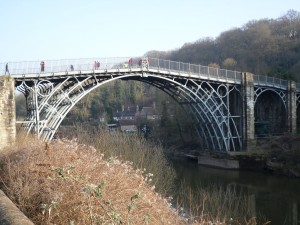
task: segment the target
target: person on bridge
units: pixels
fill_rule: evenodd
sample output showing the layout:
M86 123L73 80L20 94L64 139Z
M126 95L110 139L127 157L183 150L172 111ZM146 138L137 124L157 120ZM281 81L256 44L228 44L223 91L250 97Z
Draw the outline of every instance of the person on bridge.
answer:
M142 59L140 59L138 63L139 66L143 65L142 64Z
M150 68L149 67L150 60L149 57L146 57L145 64L146 64L146 68Z
M130 68L131 67L133 66L133 58L130 58L128 63Z
M73 71L74 71L74 66L72 65L70 65L70 70Z
M45 68L45 62L43 61L42 60L40 64L41 68L41 72L44 72Z
M5 75L8 74L9 74L8 63L6 63L5 70Z
M95 70L99 69L100 65L100 62L98 61L94 61L94 68Z

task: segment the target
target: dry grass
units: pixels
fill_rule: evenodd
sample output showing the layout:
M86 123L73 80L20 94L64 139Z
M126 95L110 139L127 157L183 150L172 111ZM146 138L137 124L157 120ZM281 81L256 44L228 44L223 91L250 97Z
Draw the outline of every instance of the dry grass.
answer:
M115 158L110 158L107 162L95 148L77 144L75 141L59 140L51 144L46 144L33 140L17 145L14 152L1 157L1 172L2 188L5 192L28 217L36 224L160 224L183 224L183 220L177 216L175 210L170 207L170 202L155 192L147 180L152 176L141 170L134 170L130 162L123 162Z

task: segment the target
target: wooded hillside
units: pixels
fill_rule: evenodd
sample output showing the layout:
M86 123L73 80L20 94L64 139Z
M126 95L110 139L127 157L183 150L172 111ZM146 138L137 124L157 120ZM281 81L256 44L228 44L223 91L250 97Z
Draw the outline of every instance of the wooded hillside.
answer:
M149 56L170 59L175 61L179 61L205 65L215 66L232 70L244 71L251 72L255 74L275 76L285 79L294 79L300 82L300 12L290 10L282 17L275 19L263 19L256 21L250 21L242 27L229 30L222 33L216 39L210 38L202 38L192 43L186 43L181 48L167 52L151 51L147 53Z

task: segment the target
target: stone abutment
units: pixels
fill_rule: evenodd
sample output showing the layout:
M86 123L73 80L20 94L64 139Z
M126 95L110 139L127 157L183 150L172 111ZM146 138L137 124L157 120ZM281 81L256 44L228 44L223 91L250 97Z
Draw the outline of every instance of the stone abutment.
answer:
M15 102L14 79L6 76L2 77L0 77L0 150L7 146L9 146L15 143L16 135L16 123Z

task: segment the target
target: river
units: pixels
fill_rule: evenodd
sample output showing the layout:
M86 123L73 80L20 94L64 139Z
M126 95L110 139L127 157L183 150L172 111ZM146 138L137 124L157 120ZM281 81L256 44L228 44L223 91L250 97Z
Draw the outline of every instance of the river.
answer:
M247 171L227 170L206 167L198 165L196 161L192 161L187 159L177 158L172 158L172 162L177 174L177 182L178 186L183 180L187 186L189 186L196 191L204 185L209 183L221 186L225 188L229 185L235 185L241 189L250 196L252 196L252 204L256 215L262 215L268 220L270 220L272 225L300 225L300 178L291 178L283 176Z

